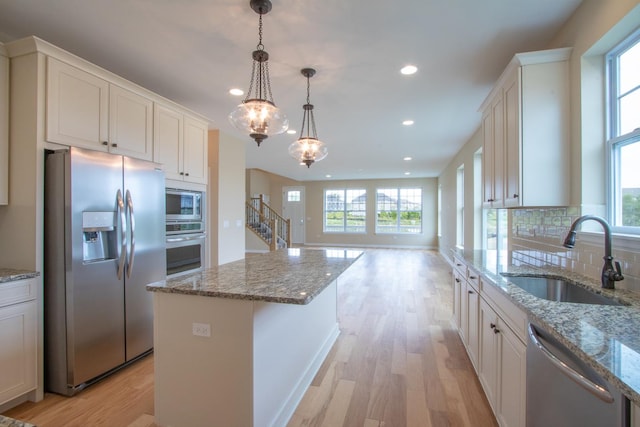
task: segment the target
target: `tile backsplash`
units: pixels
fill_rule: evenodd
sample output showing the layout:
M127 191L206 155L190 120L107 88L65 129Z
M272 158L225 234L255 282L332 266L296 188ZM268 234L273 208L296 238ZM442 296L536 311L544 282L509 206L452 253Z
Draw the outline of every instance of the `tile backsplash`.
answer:
M564 239L568 232L572 223L581 215L579 207L563 207L561 208L521 209L510 210L510 228L509 243L513 265L531 265L539 267L550 266L561 267L598 280L601 274L604 252L604 240L602 235L588 236L579 234L574 249L568 249L562 246ZM625 239L625 244L620 244L619 239L614 237L612 253L615 260L620 262L625 279L615 285L620 288L640 291L640 235L637 240L633 238ZM600 225L594 222L596 227L591 229L597 232L601 230ZM587 222L583 223L586 229Z

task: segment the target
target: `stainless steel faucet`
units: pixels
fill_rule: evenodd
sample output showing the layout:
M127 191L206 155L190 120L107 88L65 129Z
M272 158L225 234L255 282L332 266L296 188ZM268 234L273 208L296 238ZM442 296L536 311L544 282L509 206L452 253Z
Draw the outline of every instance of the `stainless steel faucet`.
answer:
M615 289L615 282L623 280L624 278L622 274L620 263L616 261L614 270L612 251L612 239L610 226L606 220L598 216L592 215L584 215L575 220L571 226L570 230L565 239L563 245L568 248L572 248L575 246L576 232L575 230L578 225L587 220L593 220L600 223L604 230L605 246L604 265L602 271L601 278L602 288L611 289Z

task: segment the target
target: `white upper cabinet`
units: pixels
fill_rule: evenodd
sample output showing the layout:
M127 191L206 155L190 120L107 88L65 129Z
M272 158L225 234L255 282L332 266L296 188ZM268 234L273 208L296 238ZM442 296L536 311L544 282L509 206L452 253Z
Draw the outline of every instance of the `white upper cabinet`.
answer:
M47 141L111 152L148 160L152 159L152 139L153 100L113 84L90 73L53 58L49 56L47 78Z
M9 60L5 55L4 46L0 43L0 205L4 205L8 204L8 181L9 165L8 161L9 119Z
M207 184L207 159L208 127L206 123L183 114L167 106L156 103L154 113L154 161L163 165L166 178L169 179L203 184Z
M47 63L47 84L46 139L51 142L94 149L100 149L101 144L106 146L102 149L107 152L108 136L108 105L109 83L104 80L84 71L49 56Z
M152 160L153 154L152 146L153 142L152 128L153 120L153 103L150 99L115 85L110 85L109 124L109 151L116 153L146 160Z
M569 122L569 60L571 47L543 51L517 54L506 68L496 85L481 107L483 114L483 157L488 154L492 158L483 162L483 207L559 206L567 206L570 202L569 151L570 145Z

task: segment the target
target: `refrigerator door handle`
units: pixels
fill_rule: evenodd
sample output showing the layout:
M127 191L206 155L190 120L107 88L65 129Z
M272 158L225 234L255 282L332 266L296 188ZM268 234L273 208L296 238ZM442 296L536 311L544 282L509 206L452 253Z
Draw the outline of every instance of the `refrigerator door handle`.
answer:
M135 249L135 220L133 203L131 195L129 189L126 192L126 199L130 222L130 247L128 264L127 269L127 278L130 278L133 266L134 261Z
M118 188L117 195L117 212L120 217L121 227L120 225L121 243L119 261L118 270L117 274L118 280L122 279L126 257L126 220L125 207L123 199L121 190Z

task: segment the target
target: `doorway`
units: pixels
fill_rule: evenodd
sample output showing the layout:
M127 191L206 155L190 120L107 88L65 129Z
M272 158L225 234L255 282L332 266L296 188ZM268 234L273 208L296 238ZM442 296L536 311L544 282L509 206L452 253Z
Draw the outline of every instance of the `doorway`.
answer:
M305 188L300 186L283 187L283 217L290 219L291 229L291 244L304 244L305 240Z

